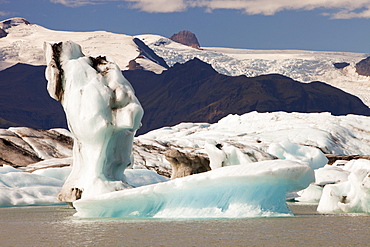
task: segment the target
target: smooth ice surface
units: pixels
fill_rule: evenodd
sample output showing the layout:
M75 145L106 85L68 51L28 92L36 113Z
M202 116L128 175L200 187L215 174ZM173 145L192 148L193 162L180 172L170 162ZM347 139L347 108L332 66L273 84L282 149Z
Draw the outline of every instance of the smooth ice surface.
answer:
M141 124L143 109L135 96L133 88L123 76L119 67L109 58L100 56L95 58L84 56L79 45L71 41L51 44L44 44L47 66L45 74L48 81L47 89L51 97L61 102L66 114L68 125L74 137L73 154L73 168L63 187L58 199L62 201L69 202L79 199L80 195L75 194L76 188L82 193L82 197L95 195L123 189L129 187L126 182L122 171L133 164L132 148L134 135Z
M72 168L69 166L65 166L67 167L55 168L40 169L33 172L31 173L34 174L39 175L47 177L54 178L64 181L65 181L71 172Z
M368 160L358 159L360 160L353 160L345 164L343 168L344 172L349 173L348 177L348 181L339 182L335 184L327 184L324 188L317 210L324 213L333 212L347 212L366 213L370 213L370 161Z
M74 202L77 211L76 216L83 217L148 217L171 218L201 218L224 217L255 217L292 215L285 201L286 193L303 189L314 181L314 174L312 169L308 166L299 162L274 160L219 168L211 171L152 185L103 194L95 197L85 198Z

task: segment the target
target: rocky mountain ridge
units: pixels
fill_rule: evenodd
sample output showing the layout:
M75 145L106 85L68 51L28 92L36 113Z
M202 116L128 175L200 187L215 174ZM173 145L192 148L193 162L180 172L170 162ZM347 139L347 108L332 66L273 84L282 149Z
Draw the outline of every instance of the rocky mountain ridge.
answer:
M274 74L255 77L238 76L234 77L219 74L208 64L198 59L194 59L182 64L177 64L160 74L145 70L123 71L124 76L131 82L144 109L143 127L137 133L142 134L154 129L183 122L206 122L213 123L229 114L241 114L252 111L267 112L281 111L292 112L330 112L334 115L356 114L370 116L370 109L356 97L322 82L300 83L282 75ZM39 129L62 128L67 128L64 112L59 103L51 98L46 91L46 80L44 74L45 67L18 64L12 67L0 72L0 85L4 90L0 90L0 127L5 128L13 126L31 127Z
M366 76L370 76L370 57L368 57L364 59L357 63L355 67L356 67L356 71L359 75Z
M185 30L179 32L178 33L171 36L170 39L171 40L179 43L185 45L189 46L193 48L200 49L200 45L198 40L195 34L189 31Z
M183 64L176 64L166 71L158 75L149 71L123 71L124 75L132 84L145 111L142 128L137 132L141 134L154 129L183 122L204 122L213 123L229 114L241 114L252 111L265 112L283 111L288 112L330 112L334 115L356 114L370 116L370 109L359 98L322 82L300 83L280 74L273 74L254 77L239 76L233 77L220 74L213 69L210 65L196 58Z

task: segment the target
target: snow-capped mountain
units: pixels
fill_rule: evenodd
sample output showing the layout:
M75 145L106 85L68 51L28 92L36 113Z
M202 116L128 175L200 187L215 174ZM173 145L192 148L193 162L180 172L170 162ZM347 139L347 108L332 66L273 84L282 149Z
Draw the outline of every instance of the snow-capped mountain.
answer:
M34 65L45 65L45 61L43 47L44 42L58 42L71 40L81 45L87 56L97 56L103 54L112 57L115 62L119 65L121 69L126 69L130 60L138 59L138 63L144 68L148 67L152 71L160 72L165 68L149 59L150 55L146 56L145 52L135 40L135 37L127 35L111 33L103 31L87 32L77 32L57 31L51 30L35 24L31 24L26 20L22 18L14 18L0 22L0 29L6 32L6 35L0 39L0 71L18 63L22 63Z
M213 68L222 74L234 76L242 75L251 76L256 76L264 74L278 73L289 77L295 80L303 82L320 81L327 83L359 97L365 104L370 105L370 77L361 76L356 73L355 65L369 55L362 53L292 50L260 50L240 49L213 47L202 47L202 49L196 49L174 42L167 38L157 35L138 35L137 37L154 50L156 54L164 58L170 67L177 62L183 63L195 57L212 65ZM350 63L345 68L337 69L333 64L343 62Z
M162 36L149 34L136 36L154 51L158 56L163 58L170 67L178 62L183 63L195 57L212 65L215 70L222 74L234 76L240 75L255 76L264 74L277 73L284 75L301 82L322 81L359 97L365 104L370 105L370 77L357 75L355 65L369 55L364 53L336 52L292 50L258 50L212 47L202 47L202 49L196 49L180 44ZM142 55L143 51L135 41L133 36L111 33L103 31L87 32L77 32L55 31L30 23L22 18L14 18L0 22L0 28L5 26L5 37L0 38L0 71L17 63L22 63L34 65L45 65L44 56L42 48L45 41L52 42L71 40L81 45L86 55L94 56L104 54L112 57L122 70L128 69L129 61L134 59L145 69L161 73L165 68L152 60L149 55ZM346 67L338 69L332 64L342 62L350 63Z

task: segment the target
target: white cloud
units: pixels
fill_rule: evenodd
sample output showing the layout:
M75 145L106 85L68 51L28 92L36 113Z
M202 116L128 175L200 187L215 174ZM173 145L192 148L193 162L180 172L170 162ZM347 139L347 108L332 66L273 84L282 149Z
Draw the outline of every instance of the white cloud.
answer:
M131 7L139 9L146 12L157 12L162 13L175 12L179 12L184 11L189 7L189 2L185 0L125 0L126 2L130 2L134 4Z
M204 8L208 11L219 9L230 9L241 10L248 14L254 14L271 15L284 10L310 10L317 9L330 10L330 14L326 13L328 15L332 18L337 19L364 18L370 18L370 0L49 0L55 3L60 3L72 7L76 7L89 4L105 3L114 1L127 2L131 3L131 7L147 12L155 12L160 13L185 11L189 8L199 7Z
M12 12L0 11L0 16L9 16L13 14Z
M220 9L230 9L241 10L248 14L252 14L272 15L280 11L287 10L311 10L320 8L323 9L329 9L335 12L329 15L333 18L370 18L370 0L125 0L128 2L134 2L134 7L148 12L169 12L186 10L187 8L196 7L202 7L209 11Z
M100 4L115 1L120 1L118 0L49 0L54 3L58 3L64 5L68 7L78 7L88 5Z

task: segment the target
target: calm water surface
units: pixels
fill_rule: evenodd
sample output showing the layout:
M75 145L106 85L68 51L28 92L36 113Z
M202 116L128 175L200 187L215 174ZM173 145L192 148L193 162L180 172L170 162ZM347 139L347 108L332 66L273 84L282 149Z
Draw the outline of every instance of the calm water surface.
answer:
M133 220L117 219L80 219L72 216L75 211L64 206L0 208L0 246L370 246L370 214L339 214L323 215L315 212L317 206L311 205L299 205L291 204L290 206L296 216L280 218L224 219L190 220L170 220L148 219Z

